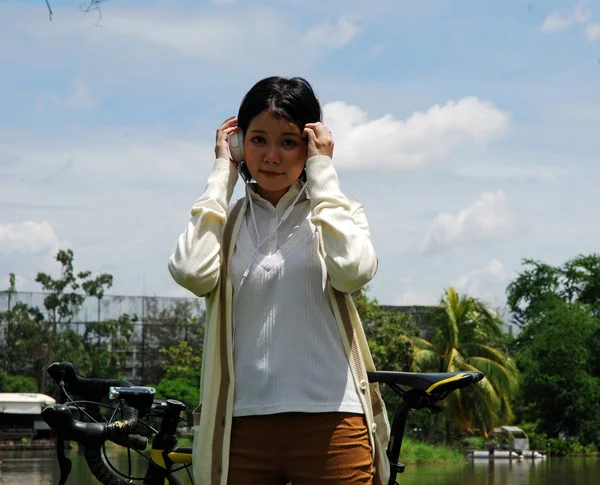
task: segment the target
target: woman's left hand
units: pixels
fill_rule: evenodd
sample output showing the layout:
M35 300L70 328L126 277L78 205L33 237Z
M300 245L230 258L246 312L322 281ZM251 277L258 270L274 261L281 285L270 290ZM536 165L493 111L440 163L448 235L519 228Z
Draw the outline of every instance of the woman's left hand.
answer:
M320 122L315 123L307 123L304 129L303 136L308 137L308 148L307 159L316 156L323 155L332 158L334 145L333 139L330 130L325 125Z

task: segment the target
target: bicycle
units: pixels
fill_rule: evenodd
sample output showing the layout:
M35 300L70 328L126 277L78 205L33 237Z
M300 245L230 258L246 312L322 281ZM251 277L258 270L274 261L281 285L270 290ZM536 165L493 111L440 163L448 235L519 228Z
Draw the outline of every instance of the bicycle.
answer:
M154 388L134 385L126 381L85 378L77 375L75 368L70 362L52 363L46 370L59 386L64 403L50 406L42 411L43 418L57 435L57 453L61 474L59 485L65 484L71 469L71 463L65 454L65 440L75 441L83 446L85 459L91 471L98 481L104 485L130 485L134 479L146 485L184 485L175 472L185 469L193 482L189 469L192 462L192 449L178 446L177 427L186 405L176 399L156 400ZM398 463L409 410L427 408L436 413L444 409L438 404L455 390L467 387L483 379L483 373L474 371L445 373L419 373L380 371L368 373L369 381L388 385L401 399L394 412L390 433L390 438L386 452L390 462L390 477L388 485L397 485L396 476L404 471L405 465ZM106 441L110 441L127 448L129 468L127 475L112 466L106 452ZM131 470L131 449L148 459L147 471L143 477L133 477ZM154 436L148 456L144 452L150 439L142 433L140 424ZM160 425L157 430L147 422L148 418L158 418ZM101 406L113 411L108 420L100 411ZM115 407L101 402L106 398L118 401ZM75 419L73 411L87 417L88 422ZM80 396L81 400L74 400L71 395Z

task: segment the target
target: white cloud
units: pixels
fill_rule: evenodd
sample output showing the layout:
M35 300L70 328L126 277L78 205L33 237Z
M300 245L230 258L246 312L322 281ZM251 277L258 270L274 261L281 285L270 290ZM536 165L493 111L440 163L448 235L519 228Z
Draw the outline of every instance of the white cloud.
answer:
M571 10L557 10L548 15L541 27L541 32L548 34L558 32L564 30L577 23L586 23L589 19L591 14L587 6L587 0L580 0L578 4Z
M47 222L24 221L22 222L0 225L0 253L4 254L13 252L28 253L35 253L44 252L49 250L56 251L59 247L61 243L56 233L51 225Z
M306 38L309 43L316 46L326 46L332 49L340 49L352 41L352 39L356 36L360 29L360 23L356 20L352 21L345 17L342 17L334 24L329 21L326 21L310 29L306 34Z
M493 192L483 193L478 201L467 207L452 213L442 213L435 217L425 237L422 247L423 252L434 252L442 250L474 240L489 239L506 233L512 224L512 219L504 192L499 190Z
M173 76L168 67L182 61L187 65L178 67L177 76L189 76L189 70L200 76L206 76L207 68L235 66L262 72L293 70L297 73L325 55L323 46L337 50L352 40L360 30L359 22L343 16L335 22L321 23L306 29L296 18L277 5L241 5L235 8L235 16L229 10L204 5L191 8L180 8L168 1L159 1L150 8L144 9L137 6L112 6L104 11L101 20L93 13L86 14L70 7L55 8L54 20L50 23L40 7L22 6L17 7L0 5L0 40L8 44L15 34L27 40L4 53L0 42L0 60L4 54L16 58L37 56L38 52L30 47L42 42L51 59L54 52L68 52L68 59L95 59L100 71L113 69L118 77L132 76L144 68L155 69L160 65L166 76ZM213 65L191 62L198 59L208 61ZM134 63L134 73L128 73ZM220 0L220 4L229 2Z
M492 179L504 181L522 181L553 182L567 174L568 170L562 167L542 165L526 164L521 163L515 164L482 162L452 167L452 172L462 177L469 178Z
M503 292L507 279L507 274L504 266L498 259L491 259L484 267L476 269L460 277L451 284L458 291L472 297L478 298L493 306L502 304L499 297Z
M594 41L600 38L600 23L596 23L594 24L590 24L586 26L586 36L589 41Z
M78 109L93 109L96 105L96 100L92 94L91 88L87 85L78 81L74 86L71 95L62 100L66 106Z
M65 130L62 136L50 136L46 134L0 132L0 145L10 148L7 154L13 161L13 175L19 181L26 181L31 186L40 185L39 189L44 190L51 184L53 197L61 198L56 189L60 187L69 187L69 196L80 191L85 194L89 187L97 187L104 182L114 187L118 184L136 185L141 191L148 184L184 183L189 178L190 170L209 172L212 162L199 163L198 160L206 161L214 158L212 146L200 144L196 140L176 135L160 128L135 129L116 126L114 129L97 129L91 133L78 129ZM19 188L10 180L0 180L0 190L8 194ZM14 201L35 199L36 194L14 193ZM107 194L109 200L117 194Z
M336 161L343 167L356 169L377 167L397 170L414 169L447 156L458 144L467 142L483 144L502 138L509 128L509 114L497 108L490 102L481 100L476 97L467 97L457 101L450 101L443 106L435 105L426 112L416 112L405 121L396 119L390 114L370 120L366 112L357 106L347 104L341 101L332 102L324 106L324 121L332 131L335 142Z
M76 109L89 110L95 108L98 102L97 98L93 95L91 87L87 84L82 82L75 82L69 95L65 96L60 96L54 93L49 95L43 95L37 104L38 109L43 108L47 101L58 103L56 104Z

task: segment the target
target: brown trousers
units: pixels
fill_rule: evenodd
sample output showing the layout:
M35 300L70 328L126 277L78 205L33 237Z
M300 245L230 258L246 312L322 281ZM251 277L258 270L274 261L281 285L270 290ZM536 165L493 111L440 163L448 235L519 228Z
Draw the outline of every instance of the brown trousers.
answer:
M290 482L295 485L372 485L373 475L372 452L364 415L334 412L330 413L288 413L260 416L238 417L233 419L230 450L228 485L285 485Z

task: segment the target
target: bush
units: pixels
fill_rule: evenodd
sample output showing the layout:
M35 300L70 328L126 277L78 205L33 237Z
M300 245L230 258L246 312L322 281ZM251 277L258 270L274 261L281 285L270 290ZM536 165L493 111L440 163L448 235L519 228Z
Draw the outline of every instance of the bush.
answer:
M546 450L548 446L548 436L544 433L538 431L538 423L524 423L519 425L520 428L524 430L527 435L529 439L529 448L533 450Z
M563 439L557 438L550 438L547 445L548 453L553 456L567 456L571 451L571 443Z
M37 386L36 381L32 378L21 376L8 376L2 371L0 371L0 392L13 393L37 393Z
M420 441L415 440L409 437L405 437L403 442L400 462L405 463L421 464L426 463L465 463L465 458L458 450L448 446L442 445L433 445Z
M484 437L476 436L469 436L471 437L466 437L461 440L461 445L465 448L472 450L480 450L484 449L485 441Z
M570 454L588 456L597 456L598 452L596 446L592 443L585 445L581 444L578 440L575 440L570 443Z

